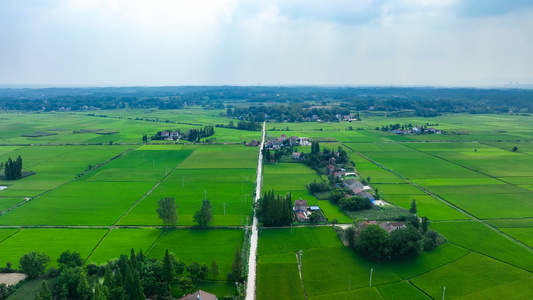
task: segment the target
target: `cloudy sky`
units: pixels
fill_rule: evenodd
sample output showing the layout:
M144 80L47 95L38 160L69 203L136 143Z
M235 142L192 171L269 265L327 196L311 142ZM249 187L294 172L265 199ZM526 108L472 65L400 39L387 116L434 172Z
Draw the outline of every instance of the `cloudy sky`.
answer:
M0 85L96 86L223 85L397 85L484 86L514 83L533 84L533 0L224 0L0 0Z

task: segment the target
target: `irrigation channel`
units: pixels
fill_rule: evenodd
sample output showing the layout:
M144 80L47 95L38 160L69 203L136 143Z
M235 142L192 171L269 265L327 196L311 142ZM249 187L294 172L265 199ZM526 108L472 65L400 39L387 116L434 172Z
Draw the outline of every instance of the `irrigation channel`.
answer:
M255 300L256 296L256 262L257 254L258 234L258 230L257 226L258 222L255 212L254 214L252 226L252 233L250 241L250 251L248 265L248 273L246 295L246 300ZM266 124L264 121L262 132L262 138L259 151L258 165L257 170L256 195L254 199L254 203L258 201L261 196L262 182L262 167L263 157L262 152L265 142Z

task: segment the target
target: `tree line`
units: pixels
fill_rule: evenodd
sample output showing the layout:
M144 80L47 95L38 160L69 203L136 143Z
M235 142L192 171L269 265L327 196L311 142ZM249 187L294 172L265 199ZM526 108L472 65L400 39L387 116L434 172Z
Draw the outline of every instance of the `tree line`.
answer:
M124 300L128 299L143 300L148 298L167 299L171 298L172 286L176 285L183 293L190 293L194 287L210 277L215 281L220 274L218 263L214 258L209 266L203 263L193 262L187 265L167 249L162 259L146 257L141 250L138 254L132 248L129 256L122 255L117 259L113 259L104 264L98 265L93 263L85 265L80 253L67 251L63 252L57 260L58 268L54 267L46 268L50 261L50 257L44 253L31 252L24 255L19 259L20 270L12 268L11 262L6 263L6 267L0 269L1 273L11 273L19 271L27 275L27 279L14 287L0 284L0 299L4 299L27 280L31 280L43 275L47 278L54 278L51 288L44 280L34 299L41 300L65 299ZM229 282L244 282L244 267L241 253L237 245L230 273L225 276ZM235 296L225 296L224 299L240 299L239 295Z
M179 219L176 202L174 197L163 197L158 202L158 207L156 211L159 217L167 227L176 225ZM197 211L193 216L193 220L198 223L199 226L206 226L212 221L213 217L213 210L210 201L207 199L202 200L202 205L201 209Z
M22 159L20 155L19 155L15 161L13 161L10 156L7 161L4 163L0 163L0 170L3 169L4 171L5 176L6 180L18 180L22 178Z
M264 192L262 197L258 201L256 211L259 221L265 226L285 226L289 225L293 222L294 216L293 208L292 197L290 193L286 195L275 195L274 190Z

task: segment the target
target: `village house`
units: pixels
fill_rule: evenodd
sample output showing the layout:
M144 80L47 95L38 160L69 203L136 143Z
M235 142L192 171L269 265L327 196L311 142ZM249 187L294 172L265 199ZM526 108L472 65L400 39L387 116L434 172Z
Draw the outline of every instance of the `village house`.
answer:
M300 160L301 158L301 154L303 153L295 152L292 154L292 159L296 160Z
M379 225L379 226L389 233L393 231L393 230L405 228L405 224L400 222L396 222L392 223L388 222L384 222Z
M295 200L294 203L294 211L296 218L299 222L308 222L310 221L309 217L312 213L316 212L320 212L320 207L316 205L308 206L307 200L303 200L299 199L301 200Z
M345 187L350 189L351 190L355 190L353 189L359 188L364 189L364 185L360 182L354 179L350 179L346 181L343 184Z
M198 290L198 291L192 294L190 294L186 295L181 298L178 299L180 300L218 300L217 296L213 294L211 294L202 290Z

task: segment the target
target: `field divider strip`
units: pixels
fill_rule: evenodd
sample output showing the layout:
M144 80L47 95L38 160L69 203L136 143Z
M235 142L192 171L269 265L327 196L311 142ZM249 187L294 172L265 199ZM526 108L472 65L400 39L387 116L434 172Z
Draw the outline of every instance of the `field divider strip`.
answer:
M154 186L144 195L137 201L121 216L119 218L113 225L114 226L130 212L143 200L148 196L150 195L152 191L156 189L165 179L183 163L194 151L193 151L179 163L169 172L159 180L155 186Z
M146 254L148 254L156 244L162 237L165 233L166 235L167 230L163 230L156 240L153 242L145 253Z
M497 228L487 223L483 220L471 214L450 202L431 192L422 187L418 186L418 185L414 183L412 184L422 189L420 190L427 191L430 195L434 195L434 198L440 199L450 205L457 210L463 213L477 221L496 232L500 235L504 237L525 249L533 253L533 248L519 241L513 237L501 231ZM406 145L406 147L413 149L418 152L429 155L447 162L458 166L475 172L483 175L514 186L524 189L518 186L504 181L495 177L459 164L429 153L424 152ZM526 189L529 193L532 192Z
M109 229L100 240L97 244L92 250L88 257L87 258L84 263L87 263L90 258L94 253L95 251L99 246L105 238L110 233L113 228L109 228Z
M135 148L129 148L115 156L105 161L94 166L89 170L83 171L80 176L78 176L66 181L51 189L44 191L40 193L34 197L26 198L26 200L1 212L0 216L6 213L27 203L56 189L66 184L74 181L81 176L90 171L92 171L103 166L116 159L139 147L139 146Z

